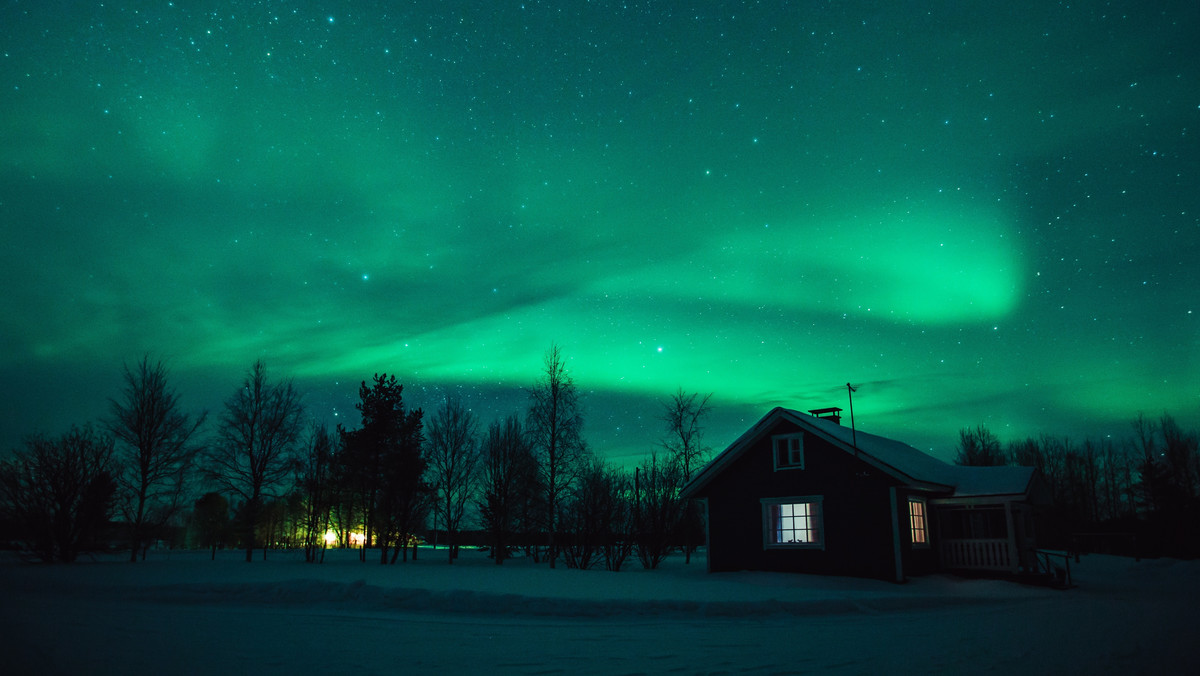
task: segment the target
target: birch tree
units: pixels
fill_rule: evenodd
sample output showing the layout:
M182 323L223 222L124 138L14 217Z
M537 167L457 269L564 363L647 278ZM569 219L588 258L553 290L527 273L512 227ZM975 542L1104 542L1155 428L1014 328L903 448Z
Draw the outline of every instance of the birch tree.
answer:
M479 506L482 524L487 533L494 561L498 566L507 558L521 520L522 508L530 503L533 493L537 491L536 467L519 417L514 414L501 421L494 421L489 425L483 447L480 473L481 495Z
M264 363L260 359L250 368L241 386L226 402L217 430L218 440L208 453L206 472L209 478L226 493L237 495L245 501L243 512L246 541L246 562L252 561L258 520L266 498L277 496L277 492L293 475L295 464L294 449L302 428L300 396L289 379L275 383L269 380Z
M130 561L136 563L140 549L143 560L150 539L186 506L184 488L200 448L194 440L207 415L203 413L194 419L180 410L178 393L168 385L168 370L161 361L151 364L148 356L144 356L134 369L124 366L124 388L119 399L110 400L110 418L105 425L117 442L115 462L118 488L118 509L130 528Z
M702 421L711 409L709 402L712 393L700 398L698 393L687 394L681 388L665 403L661 418L667 428L663 445L681 472L681 485L685 485L691 480L692 474L700 468L706 460L710 449L703 444L703 432ZM682 523L685 557L685 563L690 563L690 556L695 546L693 534L699 529L699 514L693 502L687 501L682 506Z
M580 410L578 390L567 370L565 361L557 345L552 345L545 354L543 375L530 391L530 399L526 427L530 442L538 460L539 473L545 496L545 510L544 523L547 533L547 544L550 567L554 569L557 556L556 532L558 527L558 509L574 478L577 463L584 451L582 435L583 418Z
M477 423L471 411L457 397L448 397L439 407L429 425L427 458L433 487L436 492L435 517L445 527L448 562L452 564L457 555L457 535L464 517L467 505L474 492L479 462L479 453L477 441Z

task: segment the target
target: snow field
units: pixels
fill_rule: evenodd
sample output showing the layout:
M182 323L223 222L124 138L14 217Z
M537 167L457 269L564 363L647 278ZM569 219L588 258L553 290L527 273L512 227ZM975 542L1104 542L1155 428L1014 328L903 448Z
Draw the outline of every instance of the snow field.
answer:
M362 564L352 551L330 551L323 565L304 564L298 552L273 552L246 565L241 552L223 551L211 562L207 552L152 552L149 561L133 565L116 555L70 566L26 565L9 558L1 562L0 636L4 636L5 673L296 673L638 673L1194 673L1200 665L1193 642L1200 613L1200 563L1088 556L1072 569L1079 587L1064 591L941 575L916 578L903 585L861 579L764 573L705 574L703 556L687 565L674 556L658 571L645 571L636 564L619 573L554 569L517 558L497 567L479 552L465 551L455 565L446 565L444 551L424 550L419 561L381 567L375 554Z

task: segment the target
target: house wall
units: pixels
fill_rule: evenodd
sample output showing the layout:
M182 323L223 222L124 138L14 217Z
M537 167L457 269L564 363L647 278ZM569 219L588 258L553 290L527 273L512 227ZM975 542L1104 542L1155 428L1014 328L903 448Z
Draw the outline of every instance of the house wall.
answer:
M771 442L772 435L800 432L800 428L787 421L781 421L714 479L703 493L708 500L709 566L712 571L755 570L817 573L895 579L895 551L893 545L892 508L889 489L899 482L869 464L807 432L804 439L805 469L774 470ZM819 495L823 497L824 549L764 549L763 518L760 498ZM899 516L904 551L908 549L908 514L906 501ZM898 490L897 500L907 499Z

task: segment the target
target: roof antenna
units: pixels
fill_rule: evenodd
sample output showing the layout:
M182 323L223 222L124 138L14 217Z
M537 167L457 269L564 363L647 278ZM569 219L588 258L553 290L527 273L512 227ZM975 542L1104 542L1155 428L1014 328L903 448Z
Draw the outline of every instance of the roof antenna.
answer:
M852 432L852 444L855 450L855 456L858 457L858 450L856 440L856 432L854 420L852 394L857 390L848 383L847 382L846 386L848 389L849 404Z

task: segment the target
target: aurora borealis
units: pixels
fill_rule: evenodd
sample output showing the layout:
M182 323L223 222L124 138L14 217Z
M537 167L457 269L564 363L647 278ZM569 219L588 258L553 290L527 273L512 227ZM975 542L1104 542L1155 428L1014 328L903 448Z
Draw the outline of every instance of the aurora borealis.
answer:
M1125 436L1134 414L1169 412L1191 429L1200 424L1200 10L1195 1L1085 3L672 2L25 2L10 0L0 8L0 372L4 387L1 442L102 416L118 390L122 366L148 351L167 360L186 407L217 409L255 358L296 381L317 419L354 425L357 383L382 370L401 378L409 404L427 407L454 390L487 421L520 408L550 343L559 344L583 393L588 443L599 454L628 460L654 448L659 403L677 389L715 393L707 441L719 450L771 407L846 407L846 382L854 383L856 424L950 458L960 428L984 423L1004 440L1026 435Z

